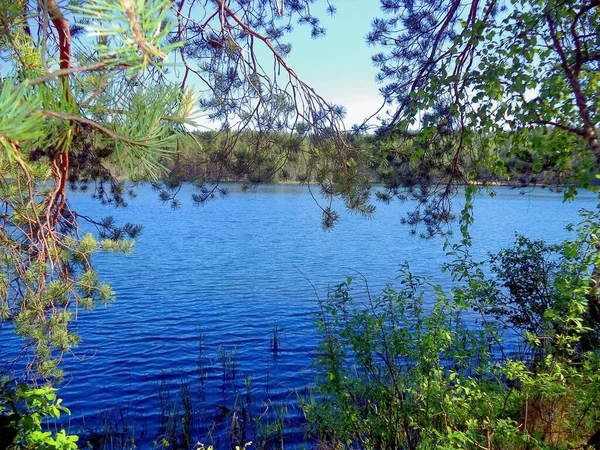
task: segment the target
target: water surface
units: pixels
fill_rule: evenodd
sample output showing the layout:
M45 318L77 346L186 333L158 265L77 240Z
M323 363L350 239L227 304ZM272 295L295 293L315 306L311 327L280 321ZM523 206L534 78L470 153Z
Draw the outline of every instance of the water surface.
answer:
M398 203L379 205L372 220L346 213L332 231L324 232L320 226L320 210L303 186L263 186L245 193L232 185L230 195L201 207L192 206L187 187L180 195L184 205L176 211L158 201L156 193L148 187L138 188L138 197L122 210L100 205L82 192L71 193L71 203L74 210L95 218L112 214L120 222L143 223L143 232L135 244L135 253L125 256L107 254L96 256L95 263L104 280L111 284L117 295L116 303L80 315L79 329L83 342L63 366L68 376L60 394L73 413L72 427L100 428L97 414L112 409L137 419L138 432L146 436L137 445L144 449L157 437L161 381L172 402L177 399L182 380L186 380L201 414L203 426L221 421L226 404L232 404L248 378L255 411L270 397L270 411L296 400L293 391L311 383L315 379L310 357L318 342L312 316L318 309L317 297L326 297L327 289L351 276L367 279L373 292L396 280L399 265L407 260L413 272L447 284L449 276L441 274L438 268L447 261L440 238L425 240L413 235L399 220L415 205ZM539 189L524 192L498 187L495 199L483 196L475 201L474 252L479 257L512 244L516 232L555 243L569 236L564 226L578 220L578 209L596 207L596 198L590 193L582 193L574 203L563 203L561 194ZM300 419L298 412L288 409L286 415L291 421L286 441L301 440L302 430L292 422ZM274 325L282 329L279 352L273 353L271 342ZM222 374L231 369L229 357L235 362L235 376ZM357 296L364 292L363 283L357 283Z

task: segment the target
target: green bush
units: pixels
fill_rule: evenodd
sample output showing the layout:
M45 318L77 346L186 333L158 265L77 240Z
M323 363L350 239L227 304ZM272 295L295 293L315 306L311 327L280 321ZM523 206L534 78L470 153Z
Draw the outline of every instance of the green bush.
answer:
M62 400L56 396L56 389L48 385L38 387L22 384L13 389L8 380L3 380L0 395L0 417L5 418L2 425L2 434L10 437L9 442L2 442L9 450L72 450L77 449L78 435L68 435L66 431L58 426L52 427L53 421L60 418L61 413L71 414L69 410L62 405ZM55 431L50 430L55 427Z
M315 363L319 372L314 399L304 401L303 406L313 433L325 448L404 449L552 449L583 448L600 425L600 355L589 336L595 333L589 321L586 299L589 294L591 271L596 257L594 223L588 219L576 241L551 246L519 237L514 247L490 257L492 278L485 275L486 264L472 262L466 247L453 247L454 262L446 267L459 283L449 292L416 276L405 265L401 278L401 289L385 288L380 296L360 299L353 295L351 278L338 286L323 303L317 323L321 338L320 351ZM512 326L507 335L502 325Z

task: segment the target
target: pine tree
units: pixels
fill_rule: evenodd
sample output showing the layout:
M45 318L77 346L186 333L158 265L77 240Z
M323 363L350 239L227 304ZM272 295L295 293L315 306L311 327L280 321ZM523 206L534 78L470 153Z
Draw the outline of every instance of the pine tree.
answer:
M339 216L330 207L334 197L343 197L348 207L367 215L373 211L368 201L368 180L358 169L361 150L350 145L341 130L342 107L328 104L287 65L285 58L291 47L283 42L293 23L306 27L314 38L324 35L319 19L309 13L313 0L282 2L275 0L238 1L103 0L78 1L38 0L0 0L0 56L5 61L0 88L0 197L3 207L0 222L2 272L0 278L0 319L24 339L32 373L46 377L60 376L59 361L79 341L71 326L78 310L113 298L109 285L101 283L90 259L95 251L128 251L141 228L131 224L118 225L110 218L84 217L69 207L68 187L91 191L95 199L123 207L132 185L122 181L151 180L162 190L160 197L177 205L175 194L181 182L176 170L165 176L167 164L191 136L186 127L197 107L220 123L220 144L217 148L197 149L222 172L235 172L244 183L257 181L254 163L274 154L274 146L284 143L271 164L275 171L289 159L303 159L306 172L298 177L318 182L329 206L323 206L323 226L330 227ZM219 178L209 185L199 178L193 200L202 204L219 190ZM242 132L253 143L242 156L233 154ZM83 220L90 222L99 230L97 238L81 234L78 225ZM259 57L259 46L266 50L268 64ZM290 138L278 139L285 132Z
M70 325L79 308L89 308L98 302L107 302L114 296L109 286L100 282L91 264L91 255L98 250L127 251L132 245L121 237L134 237L139 228L128 226L100 241L79 232L77 213L69 208L67 185L80 178L98 182L96 193L102 193L110 185L106 195L118 201L123 195L106 166L112 164L122 168L129 177L157 177L162 168L161 159L174 151L177 137L189 116L192 105L192 93L164 84L155 74L162 70L167 55L181 44L167 39L172 26L165 18L170 9L170 1L162 0L151 3L113 2L95 2L70 8L69 15L53 0L38 3L2 1L0 44L4 59L9 61L9 70L0 87L0 143L0 196L3 206L0 224L2 247L0 289L0 313L3 322L10 322L31 353L30 366L37 375L47 377L60 375L58 364L64 352L70 350L79 340ZM69 25L70 19L84 23L89 34L84 37L83 28Z

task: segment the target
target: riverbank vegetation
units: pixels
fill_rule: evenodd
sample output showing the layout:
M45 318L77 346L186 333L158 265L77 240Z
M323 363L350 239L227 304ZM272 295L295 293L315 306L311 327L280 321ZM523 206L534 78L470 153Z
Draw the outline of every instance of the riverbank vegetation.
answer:
M99 201L125 207L129 187L120 180L153 180L161 199L177 207L181 182L192 181L199 187L191 201L202 204L223 191L219 182L232 179L245 184L290 180L318 185L323 228L331 228L340 217L332 205L338 199L350 210L370 217L374 210L372 199L411 201L416 207L403 220L426 238L446 231L450 221L459 221L460 237L447 245L449 261L445 269L455 280L451 288L432 285L406 268L400 286L360 299L352 293L353 280L345 281L322 303L316 322L321 338L315 391L299 400L308 421L307 443L325 448L408 449L535 449L600 448L599 378L600 271L597 211L582 212L575 239L553 246L519 237L514 247L477 262L470 255L474 195L481 185L500 181L567 185L566 198L574 197L579 187L593 189L600 162L597 125L600 102L600 5L599 1L517 0L506 6L494 0L381 1L382 18L374 19L367 41L381 51L374 56L386 104L394 107L371 136L361 124L348 134L342 128L343 108L326 102L287 65L285 57L291 48L282 40L294 22L317 38L326 32L311 11L312 1L142 1L115 0L71 1L0 0L0 52L4 62L0 91L0 265L0 316L2 331L17 334L20 344L0 389L0 432L3 448L70 449L86 444L60 427L61 414L68 413L52 386L62 379L61 358L79 342L76 325L77 311L110 302L114 295L93 267L93 254L102 251L128 252L141 227L77 214L68 203L68 186L89 190ZM193 447L189 398L182 384L183 414L164 414L165 435L155 445L170 448ZM256 422L255 429L276 439L255 442L256 447L282 446L282 414L269 422ZM220 132L190 132L187 127L196 106L220 124ZM183 66L183 78L173 81L166 76L166 56L177 57ZM242 421L233 408L230 431L241 439L227 443L243 447ZM456 212L451 204L459 186L465 186L465 207ZM234 356L222 353L224 376L235 376ZM80 220L96 226L99 236L80 233ZM207 88L190 91L191 77ZM373 182L382 182L384 190L371 191Z
M488 262L475 262L468 254L468 247L457 245L448 250L451 261L444 269L452 274L457 285L449 290L416 276L406 266L399 288L389 287L378 295L359 300L352 294L352 279L340 285L323 304L317 324L322 337L321 352L317 359L319 400L306 403L305 407L313 432L333 448L468 448L502 449L551 448L598 448L598 397L600 360L598 353L599 325L588 311L586 297L589 292L589 268L595 256L597 217L591 213L582 223L577 240L550 247L519 236L514 247L491 256L492 276L486 275Z
M318 162L307 158L307 143L300 137L274 133L267 136L249 132L238 135L232 151L219 156L220 149L227 146L228 134L216 131L194 132L174 157L168 161L167 182L208 182L227 181L250 185L269 183L319 183L318 169L312 166ZM553 156L565 142L565 134L558 130L549 131L541 126L537 129L520 132L503 132L500 139L511 141L497 153L505 170L502 174L494 173L486 167L479 168L474 181L494 185L502 184L517 187L546 186L563 188L589 186L593 181L593 172L587 160L556 161ZM410 158L423 135L415 131L394 137L348 133L348 143L360 151L356 162L360 171L365 175L370 183L381 185L391 189L393 184L404 187L423 182L422 178L427 178L432 182L444 181L443 168L447 167L452 155L441 151L426 158L430 167L419 169L419 161ZM534 135L549 152L545 154L536 153L525 142L530 134ZM262 154L256 154L252 149L265 140L271 141L271 145L262 148ZM475 150L467 164L473 165L478 156ZM459 139L459 135L447 137L453 142Z

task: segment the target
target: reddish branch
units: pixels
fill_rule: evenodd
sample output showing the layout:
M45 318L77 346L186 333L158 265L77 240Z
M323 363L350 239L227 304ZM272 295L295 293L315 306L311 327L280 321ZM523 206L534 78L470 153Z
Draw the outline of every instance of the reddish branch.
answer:
M583 130L585 139L590 150L596 159L598 166L600 166L600 146L598 142L598 136L579 78L580 70L582 65L581 61L576 61L572 65L567 57L561 41L558 36L554 20L549 16L546 17L552 41L560 59L562 68L571 88L580 117L583 123ZM576 48L575 54L581 56L581 48ZM579 41L575 40L576 47Z
M115 62L111 60L105 60L83 66L75 67L68 66L67 68L46 73L36 78L34 78L28 81L28 85L30 86L47 82L55 78L64 77L68 76L70 74L84 72L91 72L98 71L110 66L114 66ZM122 63L117 66L124 67L128 66Z
M249 26L230 8L226 5L224 0L215 0L220 18L222 35L225 36L226 31L230 34L232 41L237 45L235 38L230 31L232 25L225 19L229 16L243 31L250 39L250 43L251 47L250 52L252 61L248 63L251 69L257 75L257 64L254 53L253 45L255 39L265 44L275 59L275 64L284 69L289 78L288 86L291 86L292 94L294 100L294 104L298 105L297 90L293 83L298 83L300 89L305 96L308 108L318 107L327 108L327 103L321 96L317 94L313 87L304 82L287 63L283 57L277 50L269 38L260 34ZM347 148L347 143L342 133L336 133L336 137L341 145L337 146L340 166L343 167L347 164L346 155L343 150ZM255 91L260 95L260 92L254 84L252 77L247 75L246 78ZM329 124L334 129L339 130L339 125L333 117ZM307 117L302 114L296 105L296 110L300 116L305 118L307 122L311 122L312 117ZM261 101L260 98L255 107L255 113L258 109Z
M250 36L262 41L270 50L279 64L288 72L289 76L296 80L305 88L314 93L314 89L303 82L293 70L288 65L282 56L277 51L271 42L270 39L258 33L254 30L246 25L228 6L226 6L222 0L215 0L220 10L227 14L229 16Z
M59 60L61 69L66 69L70 68L71 50L71 36L69 23L65 18L55 0L46 0L46 6L51 22L52 20L53 25L57 32L59 39ZM63 78L67 80L67 75Z
M49 225L51 230L55 228L66 200L66 195L65 190L69 167L69 148L72 136L68 135L63 138L58 147L53 162L55 181L56 187L50 199L50 203L48 207L48 217L54 208L54 213L49 221ZM69 23L65 18L55 0L46 0L45 5L50 19L58 35L59 55L59 65L61 70L67 70L71 68L71 35ZM71 95L69 87L69 75L66 73L60 76L63 96L63 100L67 103L71 100ZM71 128L66 133L72 133Z

